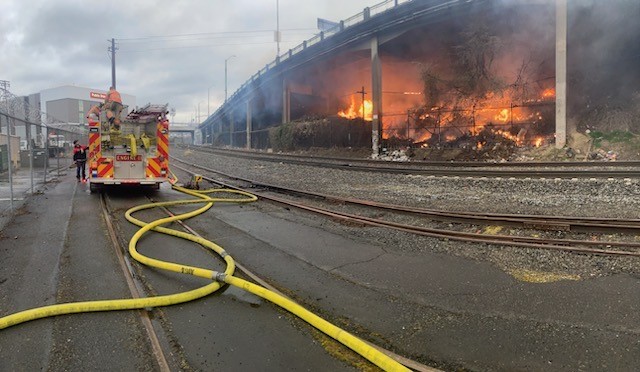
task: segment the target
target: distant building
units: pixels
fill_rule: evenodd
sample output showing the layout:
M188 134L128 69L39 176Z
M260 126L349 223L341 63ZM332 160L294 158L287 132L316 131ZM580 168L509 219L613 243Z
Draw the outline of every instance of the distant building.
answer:
M39 100L40 110L49 117L55 118L57 122L72 124L87 124L86 113L93 105L103 102L107 92L106 90L73 86L67 85L44 90L39 93ZM125 107L122 114L124 116L130 111L136 107L136 97L128 94L120 93Z
M105 90L67 85L43 90L38 93L12 98L4 102L6 106L11 106L11 111L17 120L10 120L8 125L7 118L0 116L0 132L6 131L6 127L10 127L11 135L19 136L23 141L27 136L27 131L31 130L31 138L35 140L38 147L43 146L42 139L44 134L42 127L37 125L30 129L23 119L36 124L42 124L74 132L81 129L79 127L87 124L86 114L93 105L104 102L107 91ZM136 96L120 93L125 107L122 114L123 117L136 107Z

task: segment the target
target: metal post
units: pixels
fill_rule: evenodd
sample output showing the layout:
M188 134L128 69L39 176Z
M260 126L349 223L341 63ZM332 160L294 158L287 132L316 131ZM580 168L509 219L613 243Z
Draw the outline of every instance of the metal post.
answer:
M362 118L364 122L366 120L365 103L365 96L366 92L364 87L363 85L361 91L359 91L355 92L361 94L362 114Z
M279 18L279 0L276 0L276 16L277 25L276 23L277 28L276 32L277 48L277 56L281 55L280 54L280 39Z
M234 57L237 57L234 55L231 56L225 59L225 103L227 100L228 95L227 84L227 73L228 69L227 66L228 60Z
M477 134L476 131L475 112L475 109L476 105L475 102L472 106L472 135L476 135Z
M566 99L567 95L566 86L567 54L567 0L557 0L556 3L556 148L561 148L565 146L566 142Z
M511 101L510 106L510 129L513 130L513 101Z
M15 119L7 117L7 146L8 156L7 156L9 164L8 165L8 171L10 191L10 208L13 213L14 206L13 185L12 170L13 166L11 154L11 128L10 121Z
M227 86L227 63L228 59L225 59L225 71L224 69L225 77L225 103L226 103L228 95Z
M115 49L116 51L115 44L115 40L113 37L111 40L111 47L110 49L111 53L111 57L112 77L112 85L115 90L116 86L116 81L115 54Z
M57 174L58 180L60 177L60 142L59 137L56 137L56 150L57 168ZM59 132L60 131L56 132L59 133Z
M410 119L409 110L407 113L407 128L406 137L408 141L410 138L410 122L409 117Z
M45 154L44 155L45 158L44 163L44 177L43 181L46 185L47 179L47 174L49 159L49 140L48 142L49 131L48 127L45 126L44 141Z
M31 143L31 124L29 121L25 121L25 128L26 134L27 148L29 151L29 161L30 177L31 193L34 193L34 182L33 159L33 147Z

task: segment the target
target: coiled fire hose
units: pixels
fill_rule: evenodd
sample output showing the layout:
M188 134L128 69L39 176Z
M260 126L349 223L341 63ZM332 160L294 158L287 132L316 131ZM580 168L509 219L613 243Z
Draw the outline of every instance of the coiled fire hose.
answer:
M199 288L181 293L142 298L92 301L57 304L26 310L0 318L0 330L21 323L37 319L59 315L86 312L139 309L171 305L183 303L204 297L216 291L225 283L243 289L271 302L290 312L351 349L381 368L388 371L410 371L406 367L348 332L330 323L290 300L265 288L234 276L235 266L234 260L223 248L208 240L188 233L160 226L179 220L185 220L206 212L217 202L225 202L245 203L256 201L258 197L242 191L226 189L192 190L174 185L174 189L198 198L194 199L144 204L129 209L125 215L128 221L140 227L131 239L128 247L130 255L139 262L148 266L214 280L211 283ZM143 255L137 251L136 246L139 239L150 230L189 240L215 251L226 263L226 269L222 272L158 260ZM159 219L148 223L135 218L132 214L139 211L153 208L189 204L201 204L205 205L191 212ZM207 195L213 193L228 193L240 195L235 198L213 198Z

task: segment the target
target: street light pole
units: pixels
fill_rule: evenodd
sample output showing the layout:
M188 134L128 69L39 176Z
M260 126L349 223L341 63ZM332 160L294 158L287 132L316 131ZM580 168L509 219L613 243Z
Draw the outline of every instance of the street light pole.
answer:
M211 116L210 115L210 90L213 86L213 85L208 88L208 92L207 109L207 117Z
M280 55L280 41L281 35L280 37L279 18L279 0L276 0L276 25L277 29L276 32L277 52L276 57L279 57Z
M227 100L227 80L227 64L228 60L234 57L237 57L234 55L231 56L225 59L225 103Z

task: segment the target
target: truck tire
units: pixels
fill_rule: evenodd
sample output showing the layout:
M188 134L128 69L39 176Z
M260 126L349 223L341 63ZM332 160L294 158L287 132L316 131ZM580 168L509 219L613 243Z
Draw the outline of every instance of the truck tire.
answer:
M95 193L100 192L102 188L101 185L100 185L96 183L90 182L89 185L90 193Z

